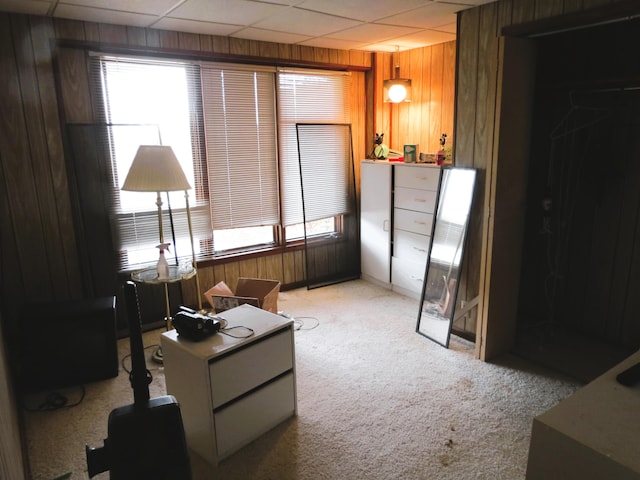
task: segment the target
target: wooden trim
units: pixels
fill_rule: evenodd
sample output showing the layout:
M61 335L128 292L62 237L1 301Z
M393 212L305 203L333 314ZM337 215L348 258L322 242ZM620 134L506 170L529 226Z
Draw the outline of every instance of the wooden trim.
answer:
M321 61L284 59L280 57L271 57L193 50L170 47L137 46L86 41L60 39L56 41L56 46L60 48L73 48L115 54L121 54L155 56L193 60L202 60L219 62L274 66L279 67L301 67L348 71L369 71L372 67L354 64L329 63Z

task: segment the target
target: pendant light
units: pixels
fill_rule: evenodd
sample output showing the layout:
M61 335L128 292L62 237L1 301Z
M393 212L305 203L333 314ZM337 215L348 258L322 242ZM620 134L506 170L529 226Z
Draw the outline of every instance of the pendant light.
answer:
M397 57L399 54L399 48L397 45L395 56L392 56L392 60L395 64L394 71L394 79L383 80L384 98L384 102L396 103L407 102L411 102L411 80L400 78L399 70L400 70Z

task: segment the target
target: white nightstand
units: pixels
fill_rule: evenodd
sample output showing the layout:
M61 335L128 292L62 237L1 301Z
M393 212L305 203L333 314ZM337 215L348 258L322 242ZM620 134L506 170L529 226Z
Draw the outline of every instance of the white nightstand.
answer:
M167 393L175 396L180 405L188 447L210 463L214 465L286 419L297 414L293 320L247 305L243 305L218 315L228 321L228 327L241 326L253 329L253 335L247 338L235 338L219 333L199 342L193 342L179 336L175 329L161 335ZM246 329L229 330L232 335L242 336L249 333Z

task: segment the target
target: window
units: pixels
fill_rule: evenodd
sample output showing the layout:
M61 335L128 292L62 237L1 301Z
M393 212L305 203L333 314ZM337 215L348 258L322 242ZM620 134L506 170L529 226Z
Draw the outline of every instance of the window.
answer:
M155 193L126 192L121 189L139 144L166 144L172 146L192 187L199 185L202 176L198 161L193 160L198 149L192 133L199 122L197 109L193 108L191 99L194 85L194 70L187 65L177 62L163 62L117 57L103 57L95 65L103 100L105 122L110 125L107 143L111 151L114 206L112 223L120 256L120 268L157 261L158 225ZM165 232L176 231L177 237L171 240L171 255L189 256L191 251L183 192L163 193L163 228ZM210 225L207 200L196 187L188 193L193 196L194 189L198 198L190 200L196 252L200 257L209 254L210 236Z
M290 70L278 72L272 67L187 62L95 55L93 70L100 73L95 82L100 86L104 120L111 125L109 142L113 164L115 211L114 222L122 269L133 268L157 260L157 213L154 194L119 191L139 144L163 144L172 146L193 188L188 192L194 226L197 256L201 259L273 246L280 241L291 242L304 237L296 131L296 122L345 122L348 118L349 75L345 73ZM184 193L174 192L163 198L164 230L171 233L173 220L178 256L191 255L186 223ZM330 209L313 218L307 217L307 236L333 235L339 230L341 209ZM172 219L166 210L171 205Z
M298 142L296 123L347 123L349 116L349 85L344 74L328 74L324 72L308 72L297 70L287 70L279 72L279 86L280 130L283 202L283 223L286 228L286 241L295 240L304 237L303 215L299 169ZM334 217L338 216L346 210L330 209L320 209L317 214L307 219L307 235L320 235L335 232L336 228ZM316 146L319 152L331 148L331 144L336 138L325 138ZM324 187L331 190L338 182L328 181ZM326 169L326 165L320 168Z
M239 68L233 69L223 66L203 65L201 69L202 81L202 93L205 119L204 128L206 143L209 191L215 250L220 251L274 243L274 226L279 225L278 169L277 156L274 69L260 70Z

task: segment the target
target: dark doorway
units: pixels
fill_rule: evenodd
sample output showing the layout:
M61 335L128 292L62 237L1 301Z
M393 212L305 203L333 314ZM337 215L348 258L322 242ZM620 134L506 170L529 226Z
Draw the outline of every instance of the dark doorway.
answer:
M537 39L537 75L522 263L517 344L518 352L586 382L601 374L640 347L640 202L640 56L636 53L640 40L640 20L635 19L545 36Z

